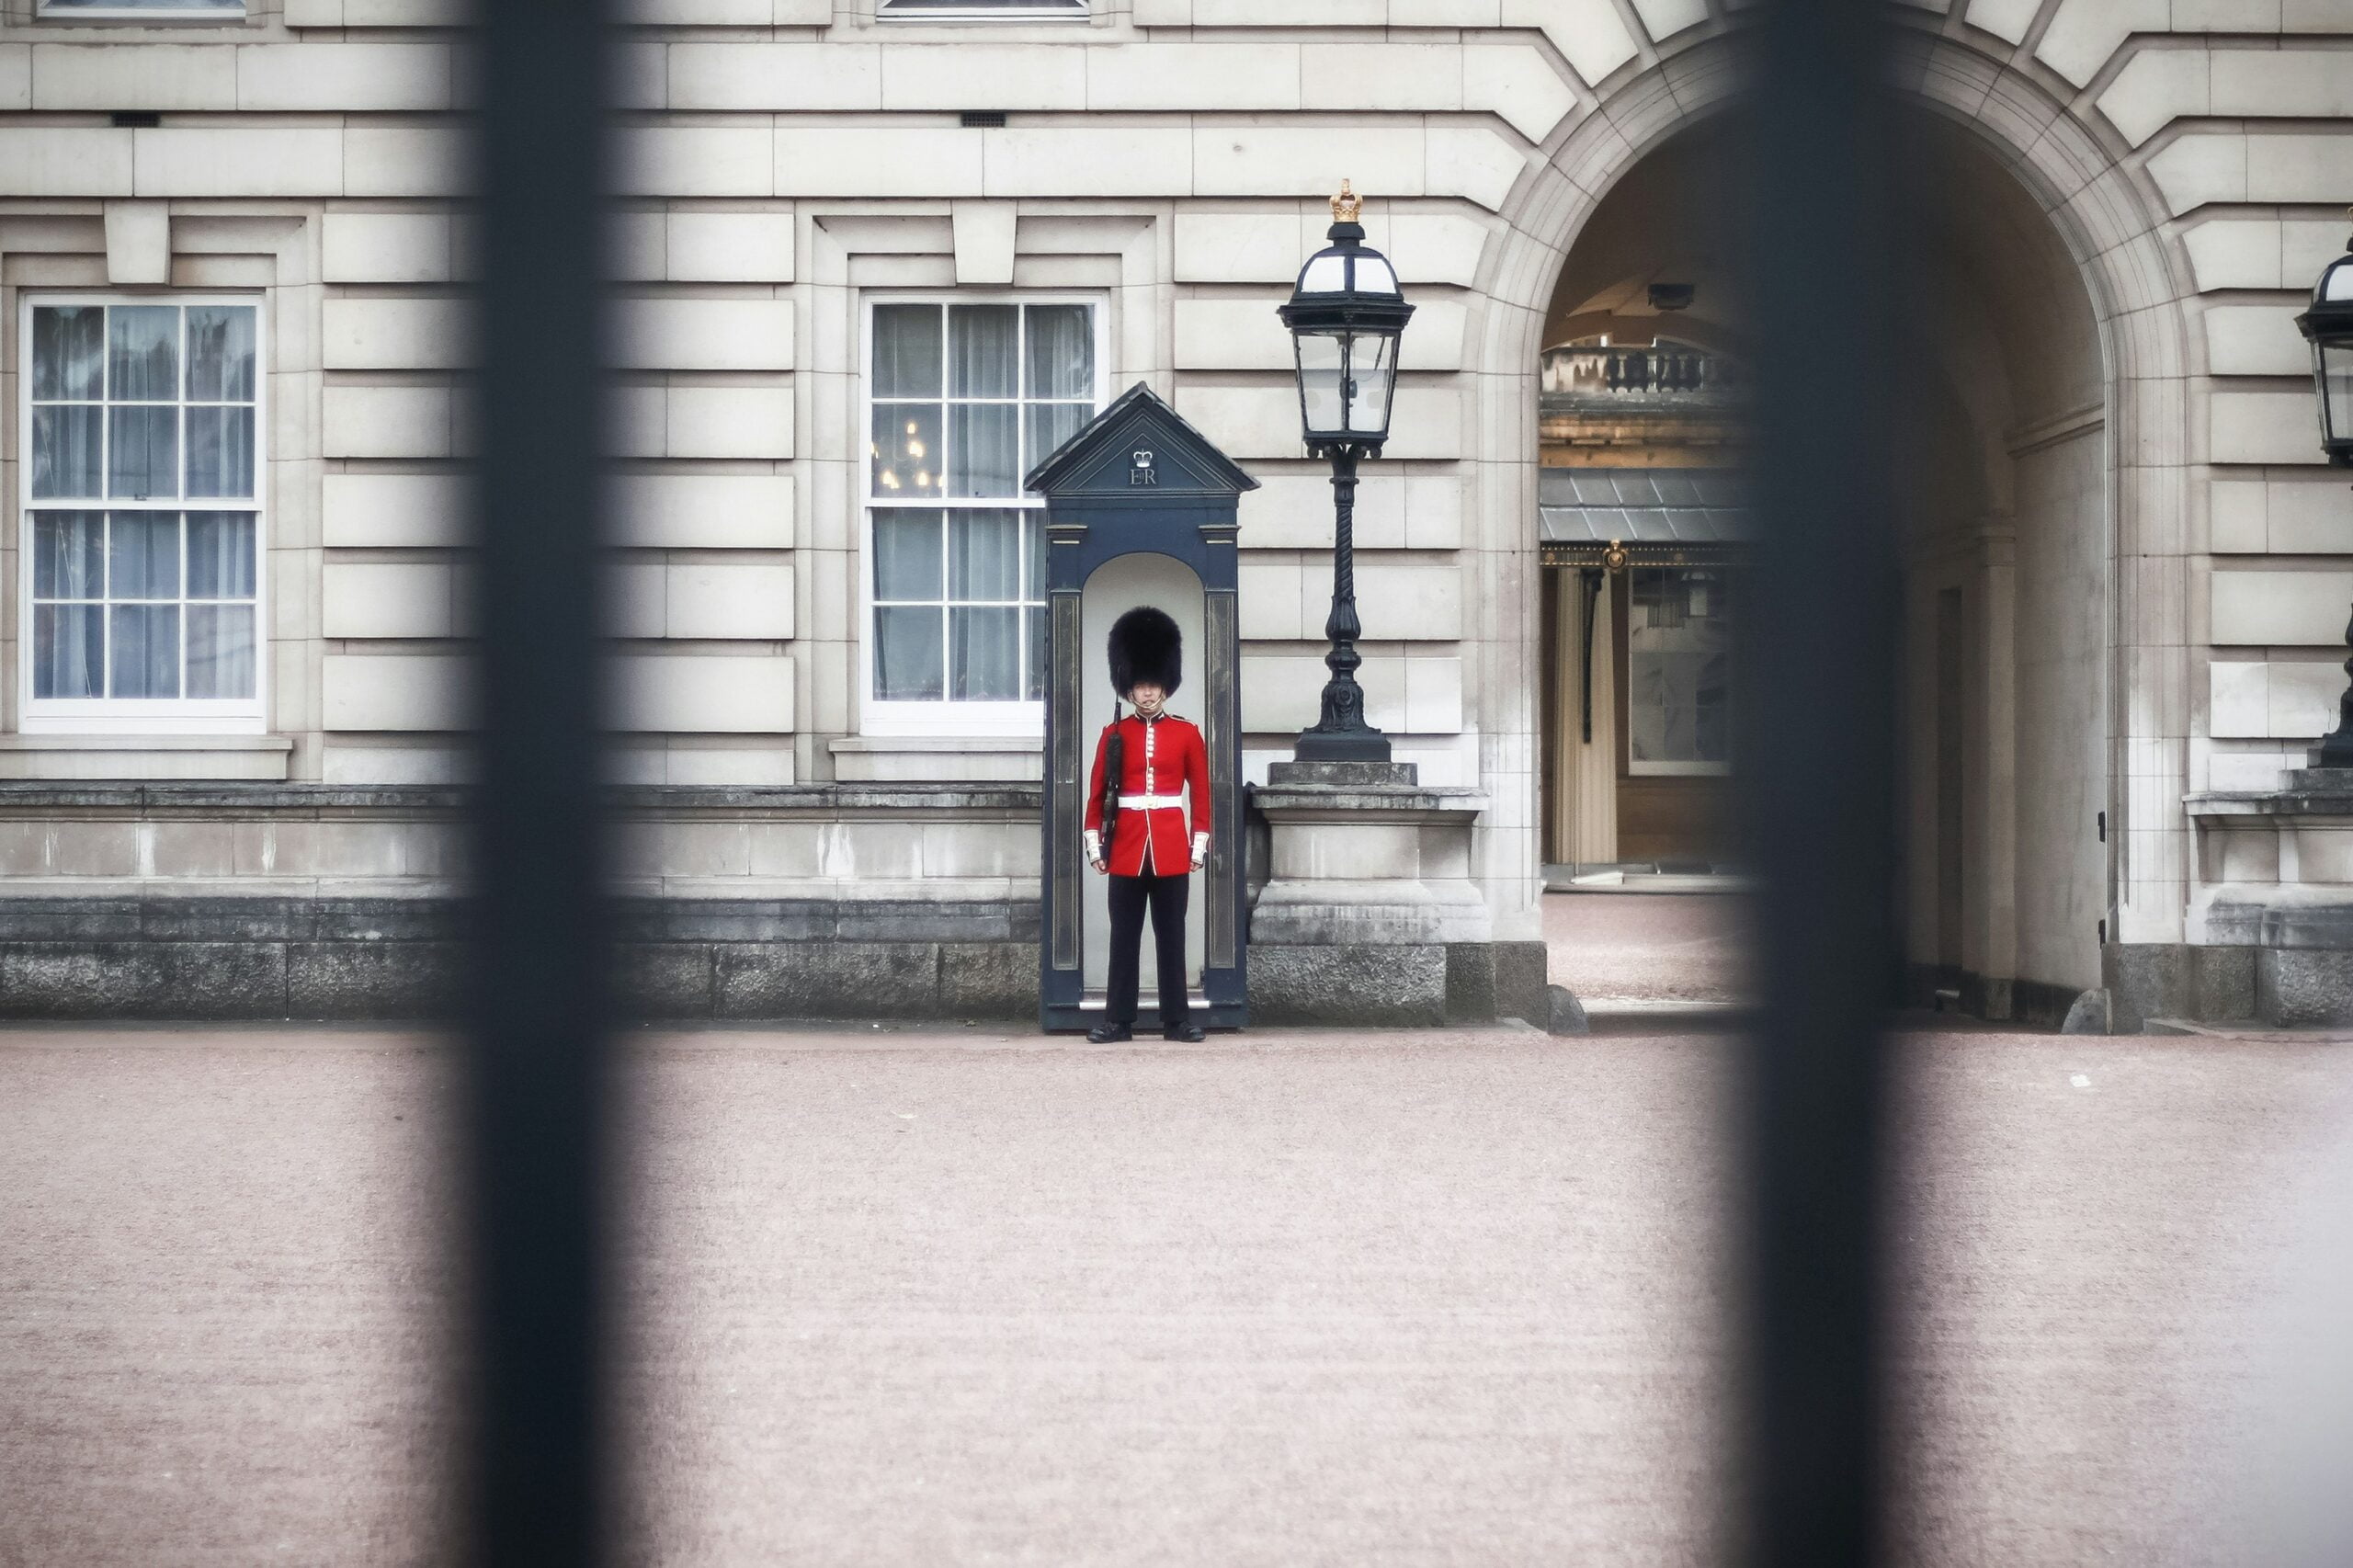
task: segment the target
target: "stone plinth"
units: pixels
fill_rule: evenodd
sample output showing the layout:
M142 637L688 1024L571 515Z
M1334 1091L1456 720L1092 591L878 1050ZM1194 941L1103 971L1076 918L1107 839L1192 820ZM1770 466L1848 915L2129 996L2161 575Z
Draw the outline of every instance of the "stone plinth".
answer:
M2353 1024L2353 769L2305 768L2288 771L2279 790L2196 794L2184 801L2197 836L2196 883L2190 908L2189 937L2208 977L2188 999L2198 1017L2252 1016L2279 1026Z
M1268 783L1250 790L1251 808L1268 829L1267 877L1253 902L1250 925L1252 1009L1262 1021L1414 1025L1544 1016L1544 965L1541 943L1495 943L1489 910L1472 874L1472 830L1488 798L1475 789L1419 786L1415 764L1376 762L1283 762L1270 766Z
M399 1018L447 1017L456 1004L467 915L461 792L452 788L225 781L31 783L0 778L0 1018ZM607 797L614 822L613 927L616 1005L650 1018L1025 1017L1037 1009L1037 784L838 783L771 787L619 787Z

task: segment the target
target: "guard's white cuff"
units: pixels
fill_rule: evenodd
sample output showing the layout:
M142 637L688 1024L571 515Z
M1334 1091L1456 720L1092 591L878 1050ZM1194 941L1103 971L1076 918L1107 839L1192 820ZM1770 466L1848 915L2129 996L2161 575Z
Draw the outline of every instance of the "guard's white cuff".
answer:
M1192 837L1192 854L1197 858L1203 858L1206 854L1211 835L1206 832L1196 832Z
M1100 833L1097 830L1085 830L1083 835L1087 857L1090 860L1101 858L1100 845Z

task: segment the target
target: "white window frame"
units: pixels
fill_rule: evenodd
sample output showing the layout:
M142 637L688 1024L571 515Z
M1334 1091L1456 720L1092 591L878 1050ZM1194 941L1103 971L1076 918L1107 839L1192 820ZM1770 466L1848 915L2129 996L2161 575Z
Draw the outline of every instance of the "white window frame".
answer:
M165 8L134 0L111 0L108 5L93 6L70 6L58 5L56 0L39 0L34 12L37 20L76 21L126 20L165 25L208 24L220 25L244 25L251 17L250 0L238 0L233 9L224 6L216 9Z
M861 734L881 737L927 736L1043 738L1045 701L882 700L875 697L874 517L879 510L1029 510L1043 513L1043 498L1029 494L988 498L929 497L910 501L875 495L870 453L874 412L874 323L877 305L1084 304L1090 308L1094 344L1094 414L1104 409L1108 384L1108 299L1100 291L1005 290L976 292L933 290L869 290L859 301L859 419L856 434L856 459L859 473L857 570L858 582L858 702Z
M271 645L269 620L269 398L271 369L267 297L258 291L119 290L21 291L17 326L18 345L17 408L17 693L20 733L71 734L266 734ZM34 517L36 511L239 511L238 498L174 498L163 502L35 500L32 495L33 310L41 306L121 305L244 306L255 311L255 493L250 508L255 518L256 686L250 699L35 699L34 694Z
M1632 580L1630 574L1628 585L1629 632L1628 653L1620 681L1620 699L1628 726L1628 772L1631 777L1730 777L1733 771L1732 761L1663 759L1643 759L1632 756L1631 732L1634 710L1631 674L1634 660L1631 639L1631 612L1632 605ZM1710 571L1721 577L1729 576L1728 569L1719 566L1649 566L1638 563L1630 571L1656 570L1673 572Z

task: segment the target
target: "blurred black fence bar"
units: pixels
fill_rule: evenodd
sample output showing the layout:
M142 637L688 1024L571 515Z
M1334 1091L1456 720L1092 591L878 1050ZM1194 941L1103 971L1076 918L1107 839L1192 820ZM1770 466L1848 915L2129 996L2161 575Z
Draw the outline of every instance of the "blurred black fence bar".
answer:
M1754 291L1760 350L1755 485L1763 535L1744 659L1742 797L1749 855L1762 876L1756 947L1767 1009L1746 1057L1743 1098L1747 1211L1744 1552L1748 1562L1778 1568L1847 1568L1881 1551L1881 1149L1884 1071L1880 1034L1893 994L1893 721L1899 596L1888 459L1897 389L1893 325L1896 225L1876 0L1773 0L1757 18L1745 275Z
M606 1376L608 958L602 932L605 853L599 812L598 547L605 529L604 358L609 29L606 0L483 0L478 11L476 209L482 273L478 322L479 785L473 795L474 922L470 931L471 1422L464 1499L467 1559L480 1564L586 1564L607 1554L612 1512Z

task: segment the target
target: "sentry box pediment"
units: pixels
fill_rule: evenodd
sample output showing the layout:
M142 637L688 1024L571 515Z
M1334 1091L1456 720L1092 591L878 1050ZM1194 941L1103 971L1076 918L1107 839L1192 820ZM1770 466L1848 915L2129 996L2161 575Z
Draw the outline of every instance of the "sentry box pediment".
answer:
M1240 1028L1247 1022L1245 884L1242 834L1236 535L1238 496L1258 483L1140 382L1041 461L1024 483L1046 501L1048 630L1045 808L1041 817L1040 1024L1049 1030L1085 1029L1102 1017L1108 937L1107 887L1085 862L1082 839L1086 790L1096 742L1113 708L1104 647L1109 626L1128 608L1151 602L1176 617L1185 642L1183 681L1170 710L1200 725L1208 753L1213 806L1208 865L1196 875L1188 918L1187 977L1196 1017L1213 1028ZM1151 941L1144 942L1142 1027L1151 1027L1158 992Z
M1025 489L1044 495L1050 504L1085 499L1094 502L1117 501L1146 507L1168 502L1222 502L1230 514L1240 493L1258 488L1258 483L1142 383L1138 382L1037 465L1025 481Z

